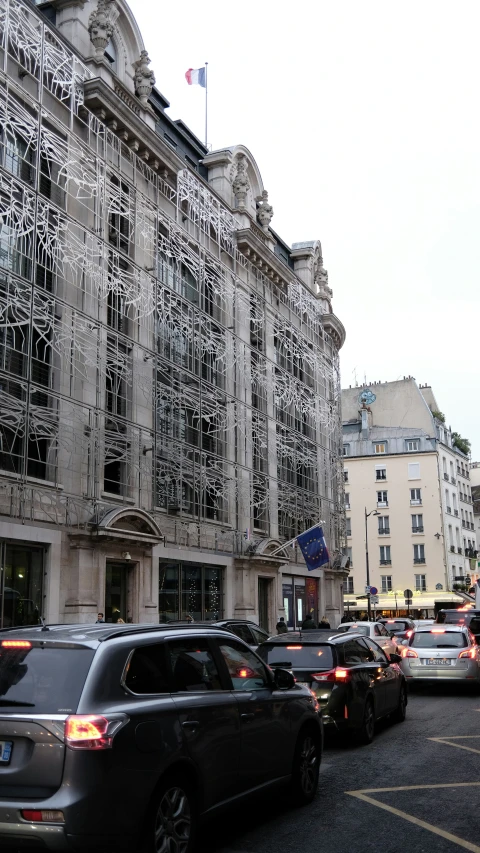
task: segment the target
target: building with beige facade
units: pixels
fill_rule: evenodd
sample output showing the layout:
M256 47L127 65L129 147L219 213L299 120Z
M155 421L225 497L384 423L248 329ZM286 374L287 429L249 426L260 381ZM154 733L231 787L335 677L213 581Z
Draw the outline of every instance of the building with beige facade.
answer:
M184 618L249 617L271 631L281 614L293 627L309 610L338 622L342 608L343 487L340 454L341 436L339 354L346 333L335 313L319 240L307 240L289 246L271 227L273 208L253 154L241 144L215 151L208 150L182 121L170 118L168 101L159 91L140 30L125 0L0 0L0 627L35 622L41 615L54 622L92 622L102 610L107 621L153 622ZM309 574L298 550L283 545L322 518L332 560L330 564Z
M418 386L412 376L399 381L345 389L342 394L344 474L345 483L347 552L351 569L345 592L346 608L356 611L366 608L365 592L366 582L366 527L367 523L370 585L377 588L379 601L374 610L391 614L407 611L404 590L411 589L413 594L410 612L432 614L436 608L466 601L466 591L476 577L476 543L467 456L453 444L452 434L429 386Z

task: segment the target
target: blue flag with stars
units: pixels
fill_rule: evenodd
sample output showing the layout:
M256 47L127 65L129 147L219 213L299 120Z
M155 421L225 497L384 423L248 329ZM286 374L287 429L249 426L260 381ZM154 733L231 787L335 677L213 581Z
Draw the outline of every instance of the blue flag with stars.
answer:
M303 554L307 567L309 571L316 569L329 562L329 556L322 527L318 527L306 531L297 537L297 542Z

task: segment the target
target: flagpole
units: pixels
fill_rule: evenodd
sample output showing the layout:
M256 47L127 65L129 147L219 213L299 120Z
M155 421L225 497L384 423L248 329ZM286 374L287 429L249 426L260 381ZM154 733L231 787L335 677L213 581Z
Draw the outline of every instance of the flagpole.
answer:
M205 146L208 150L208 62L205 62Z
M290 545L295 542L298 537L299 536L295 536L290 540L284 543L278 548L268 554L268 556L274 556L286 547ZM321 520L310 528L301 532L303 533L298 535L302 535L305 533L309 532L314 529L326 523Z

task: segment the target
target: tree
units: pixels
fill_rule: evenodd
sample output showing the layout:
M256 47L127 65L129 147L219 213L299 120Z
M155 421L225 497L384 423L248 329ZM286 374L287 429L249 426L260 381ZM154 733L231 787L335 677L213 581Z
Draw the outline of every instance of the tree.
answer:
M438 411L432 410L432 415L443 424L445 423L445 416L442 412Z
M452 432L452 444L456 447L467 456L470 456L471 447L469 439L463 438L458 432Z

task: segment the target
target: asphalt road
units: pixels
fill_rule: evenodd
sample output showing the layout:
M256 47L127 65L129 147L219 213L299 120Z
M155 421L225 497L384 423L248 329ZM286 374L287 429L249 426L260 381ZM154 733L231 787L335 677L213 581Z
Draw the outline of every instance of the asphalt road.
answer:
M353 747L334 737L328 737L323 757L318 796L312 805L298 809L290 808L285 798L276 794L260 804L249 803L215 820L202 831L198 849L210 853L364 853L370 851L385 853L455 853L466 849L474 853L480 853L480 695L466 692L456 687L418 688L409 698L406 721L401 724L381 723L371 746Z

